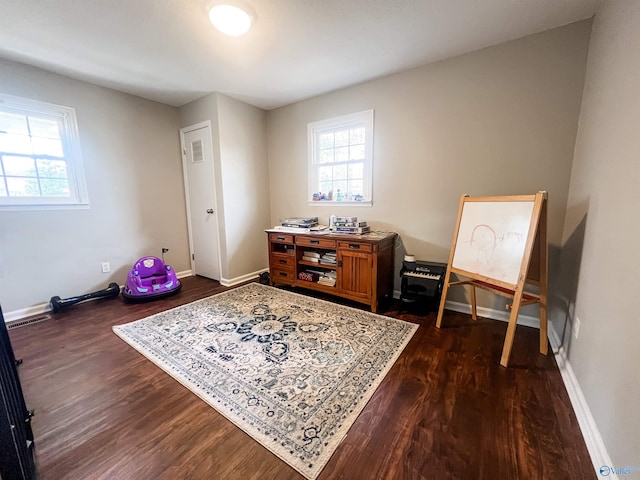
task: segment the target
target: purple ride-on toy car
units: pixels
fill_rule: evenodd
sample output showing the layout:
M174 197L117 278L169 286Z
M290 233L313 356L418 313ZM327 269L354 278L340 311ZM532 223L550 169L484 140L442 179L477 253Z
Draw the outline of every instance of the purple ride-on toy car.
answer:
M126 283L123 289L122 294L127 300L139 302L148 301L166 297L177 293L181 288L181 284L171 266L167 265L159 258L152 256L147 256L139 259L133 266L128 275Z

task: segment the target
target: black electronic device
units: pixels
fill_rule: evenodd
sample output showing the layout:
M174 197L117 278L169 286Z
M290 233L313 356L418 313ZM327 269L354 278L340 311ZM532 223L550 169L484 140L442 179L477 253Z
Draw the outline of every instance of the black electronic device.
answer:
M401 308L407 310L412 309L426 312L432 308L436 308L439 304L444 283L447 267L445 263L422 261L405 261L400 272L401 282L401 293L400 298Z
M90 293L73 297L62 299L58 296L51 297L49 305L50 304L51 309L55 314L67 307L90 299L105 298L114 298L119 296L120 292L120 286L116 283L112 282L105 289Z

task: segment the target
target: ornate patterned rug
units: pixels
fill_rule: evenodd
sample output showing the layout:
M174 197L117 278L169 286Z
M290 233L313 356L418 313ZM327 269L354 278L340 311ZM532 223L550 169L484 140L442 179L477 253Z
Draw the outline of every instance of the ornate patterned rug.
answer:
M264 446L310 480L316 478L417 329L414 324L255 283L251 283L132 323L112 327L115 333Z

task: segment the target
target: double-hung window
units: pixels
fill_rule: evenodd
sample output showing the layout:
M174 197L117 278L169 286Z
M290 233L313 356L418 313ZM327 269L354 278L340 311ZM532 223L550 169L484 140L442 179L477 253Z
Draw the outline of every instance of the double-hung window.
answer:
M308 124L309 168L309 203L314 205L329 204L372 205L373 130L374 110L365 111Z
M82 165L75 112L73 108L46 103L29 99L0 94L0 209L31 208L58 208L66 206L75 206L88 205L88 198Z

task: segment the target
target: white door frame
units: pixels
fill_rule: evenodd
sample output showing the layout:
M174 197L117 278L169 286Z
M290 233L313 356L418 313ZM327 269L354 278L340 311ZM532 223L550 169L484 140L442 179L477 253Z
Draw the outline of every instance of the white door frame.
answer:
M192 275L196 276L195 268L193 239L192 228L190 204L190 197L186 159L186 148L184 138L185 134L198 129L208 128L211 143L212 179L212 186L214 189L214 213L216 220L216 230L215 234L218 245L217 251L219 255L217 259L219 272L221 277L218 281L222 280L223 274L221 266L222 265L220 235L219 223L220 219L218 212L217 199L217 190L215 168L215 157L213 153L213 147L212 128L210 119L180 129L181 158L182 158L183 175L187 216L190 264Z

